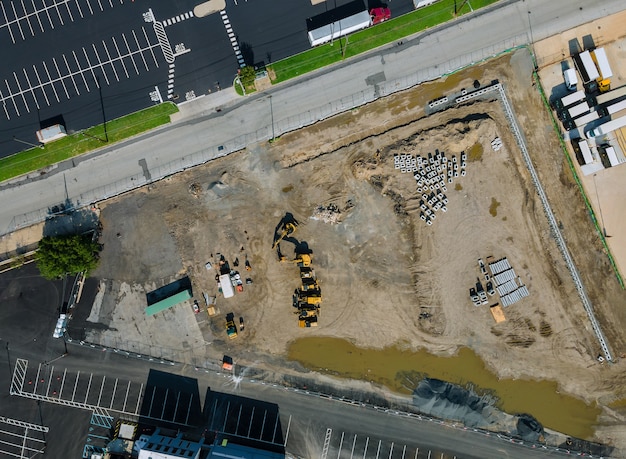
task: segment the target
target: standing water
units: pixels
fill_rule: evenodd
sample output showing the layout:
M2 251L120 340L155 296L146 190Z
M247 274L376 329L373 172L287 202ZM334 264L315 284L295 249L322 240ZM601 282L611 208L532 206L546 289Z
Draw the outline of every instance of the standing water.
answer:
M298 362L308 369L353 379L365 380L384 385L393 391L404 394L411 394L417 382L423 377L435 378L463 386L471 383L477 392L489 391L499 399L498 408L510 414L529 413L547 428L583 439L591 437L600 409L577 398L559 393L556 382L543 380L499 379L485 367L484 363L470 348L461 348L455 356L449 357L436 356L425 351L405 351L395 347L379 350L358 348L344 340L333 338L318 338L313 337L299 339L292 343L289 349L289 359Z

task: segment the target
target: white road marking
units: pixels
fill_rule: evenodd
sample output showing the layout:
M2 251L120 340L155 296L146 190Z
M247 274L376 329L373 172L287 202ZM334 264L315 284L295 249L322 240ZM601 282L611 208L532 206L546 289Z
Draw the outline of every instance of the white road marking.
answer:
M100 65L100 67L105 78L107 85L110 85L107 75L102 64L102 60L100 59L99 55L95 46L95 44L92 44L93 48L97 58Z
M98 402L97 400L96 406L100 406L101 399L103 391L104 386L105 384L106 376L103 376L101 387L98 398Z
M86 393L84 402L85 404L87 403L87 399L89 394L89 391L91 386L93 374L91 372L88 384Z
M65 54L62 55L62 56L70 76L74 85L77 95L80 95L80 93L77 87L72 71L69 67L69 64L66 58Z
M138 41L137 37L134 30L133 31L133 36L136 42L138 49L140 49L142 48ZM144 55L143 57L143 53L140 53L140 57L141 56L145 66L147 72L149 69L146 61Z
M100 6L101 11L103 11L103 7L100 0L96 0L98 1L99 8Z
M23 72L25 76L27 82L30 87L31 93L35 102L37 109L40 109L40 107L35 94L34 92L34 88L31 83L25 68L23 68Z
M52 60L54 64L57 71L59 78L57 79L61 82L65 92L68 100L70 99L69 93L61 75L61 73L55 58L53 56Z
M19 19L13 2L11 2L11 5L14 13L14 17L16 18L15 22L17 23L18 27L19 30L23 40L25 40L25 36L24 36L20 22L19 23L20 19Z
M80 371L78 371L77 376L75 382L74 388L71 401L73 402L75 397L76 390L77 388L80 375Z
M45 0L42 0L43 6L44 4L44 9L48 18L49 21L52 28L53 29L54 29L54 25L49 12L49 8L52 8L46 5Z
M111 69L112 68L117 81L120 82L119 77L115 68L108 49L104 40L102 40L102 43L104 47L106 53L109 60L109 64L111 65Z
M95 74L93 70L94 68L91 63L88 56L86 51L84 47L83 46L83 51L91 72L93 79L97 86L97 79Z
M75 0L76 5L80 15L81 15L81 18L84 18L84 16L78 0Z
M72 51L72 53L77 64L77 68L79 69L79 72L83 80L85 87L86 88L89 93L90 91L90 90L85 78L84 72L80 71L82 68L75 52L76 51Z
M39 17L39 9L38 11L35 5L34 0L31 0L32 5L35 12L35 15L40 26L41 31L44 32L44 30L43 26Z
M30 110L25 98L24 93L22 90L22 89L16 74L17 73L13 72L14 77L21 96L24 104L28 112L30 113Z
M10 117L6 106L6 102L4 100L4 97L1 91L0 92L0 98L2 98L3 100L3 107L5 112L5 116L6 116L9 121L10 119Z
M12 31L11 26L5 11L4 5L0 0L0 5L2 8L3 13L5 18L5 24L2 25L2 27L7 27L7 29L8 29L13 43L15 44L15 40Z
M129 45L124 33L122 33L123 41L124 39L125 44L127 47L128 54L129 54L133 63L133 65L136 71L136 74L139 75L139 71L138 69L132 53L130 49Z
M36 68L34 64L33 67L33 69L37 77L38 83L39 81L39 88L41 89L45 99L48 106L50 106L50 103L47 96L46 92Z
M129 75L125 64L123 58L121 58L122 54L119 49L119 48L115 39L115 37L112 37L112 40L116 49L117 52L120 57L120 61L122 65L127 78L129 78Z
M20 0L24 13L26 19L31 32L31 35L34 36L34 32L30 22L29 14L27 12L24 4L24 0Z
M152 55L154 61L157 68L159 67L158 62L154 53L154 52L151 45L149 48L149 49ZM145 28L142 25L142 31L143 29L145 40L146 38L146 43L150 44Z
M89 8L91 15L95 14L94 13L90 3L89 0L86 0L86 2Z
M363 459L366 459L366 457L369 441L369 437L367 437L364 451L363 455Z
M69 17L70 17L71 22L74 22L73 16L69 8L69 2L67 1L65 1L65 5L68 12Z
M64 369L63 378L61 384L61 386L59 392L59 398L61 398L61 396L63 389L65 381L67 370L67 368Z
M64 23L58 7L58 2L57 4L56 0L53 0L54 6L57 12L57 14L58 16L62 26L64 25Z
M46 71L49 81L51 82L53 81L46 64L44 60L42 63ZM51 86L55 95L57 102L60 102L60 100L58 96L58 94L54 85L54 84L51 83Z

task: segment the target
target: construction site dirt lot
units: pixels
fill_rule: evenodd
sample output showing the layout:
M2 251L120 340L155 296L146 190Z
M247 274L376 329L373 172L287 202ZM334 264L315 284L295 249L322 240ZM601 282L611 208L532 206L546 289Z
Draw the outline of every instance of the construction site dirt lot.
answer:
M103 280L90 320L100 324L87 332L86 340L199 365L218 361L225 353L244 363L293 370L299 367L286 359L289 343L306 336L340 337L361 347L380 348L396 345L408 349L425 348L434 353L453 354L461 345L473 349L499 377L557 380L562 390L604 407L625 395L623 355L626 351L623 331L626 324L626 297L612 271L567 164L532 76L532 63L526 50L520 50L443 79L384 99L301 130L176 175L100 205L104 248L96 276ZM599 364L596 359L601 351L568 270L552 236L544 211L498 99L480 100L426 116L423 109L430 100L496 79L503 83L526 138L527 145L557 219L616 358L616 364ZM429 155L437 150L449 156L467 153L467 174L447 186L447 213L439 211L431 227L420 220L420 197L413 174L394 169L394 154ZM300 223L292 237L310 248L323 297L318 327L299 328L292 304L292 292L300 285L297 265L280 262L272 246L276 227L287 212ZM487 306L474 307L467 293L480 275L476 259L507 257L531 295L504 309L507 321L496 325ZM204 308L195 316L190 301L146 318L146 293L186 274L191 278L194 298L204 307L203 292L217 297L216 316L209 317ZM225 299L218 293L215 266L219 253L233 266L238 257L240 277L254 280L232 298ZM620 423L620 412L606 409L601 420L607 431L597 430L597 439L620 443L618 430L607 425ZM234 341L227 338L224 326L226 313L245 318L245 328ZM337 224L313 218L319 206L337 206ZM283 253L292 258L295 241L286 240L279 244ZM490 142L499 136L504 147L494 152ZM247 256L252 270L243 268Z

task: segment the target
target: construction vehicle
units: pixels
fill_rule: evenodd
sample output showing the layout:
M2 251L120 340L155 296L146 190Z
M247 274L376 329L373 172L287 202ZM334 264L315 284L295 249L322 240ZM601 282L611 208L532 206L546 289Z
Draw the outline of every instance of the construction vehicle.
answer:
M310 267L312 260L311 254L297 254L294 259L290 259L286 256L280 251L280 247L278 244L278 258L280 262L285 262L294 263L301 268L304 267Z
M302 283L301 290L304 291L320 290L319 284L315 278L302 278Z
M234 363L232 357L225 355L224 354L222 361L222 369L228 371L232 371L233 369Z
M296 289L294 293L295 303L305 303L311 305L319 305L322 301L321 291L318 287L318 289L304 291L300 289Z
M315 273L313 269L309 266L303 267L305 266L301 267L300 268L300 275L301 279L310 278L315 278Z
M316 327L318 324L318 320L317 316L312 316L314 317L309 317L299 318L299 319L298 323L300 328Z
M293 222L287 222L282 225L283 226L282 230L279 235L275 240L272 246L272 249L275 249L282 240L286 237L294 233L297 228L297 223Z
M592 59L596 65L599 72L599 75L597 79L598 87L599 91L603 93L610 90L611 78L613 76L612 71L605 52L604 48L597 48L591 52Z
M235 339L237 336L237 328L234 321L234 315L233 313L229 313L226 317L225 327L227 335L230 339Z

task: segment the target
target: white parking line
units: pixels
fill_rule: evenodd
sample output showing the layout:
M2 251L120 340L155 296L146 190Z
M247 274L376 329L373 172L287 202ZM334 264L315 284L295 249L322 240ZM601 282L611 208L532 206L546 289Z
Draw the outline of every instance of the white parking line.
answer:
M4 27L6 26L10 34L12 42L15 43L15 41L11 27L10 23L6 14L5 7L4 9L4 5L0 0L0 5L2 8L3 14L5 18L5 25L2 26Z
M114 45L119 56L122 56L122 54L119 49L119 48L115 39L115 37L112 37L112 42L113 40ZM122 65L127 78L129 78L129 75L124 62L123 58L120 58L120 61Z
M139 49L141 49L141 47L139 43L136 35L134 30L133 29L132 33L138 48ZM144 56L143 57L143 53L140 53L141 56L147 71L149 70L147 63Z
M112 409L113 403L115 398L115 394L117 389L118 382L118 378L117 377L115 383L114 387L113 392L111 399L111 402L109 408L110 409Z
M70 68L67 60L65 54L62 55L62 56L70 76L74 85L77 95L80 95L72 72Z
M67 369L65 367L62 380L61 385L59 392L59 398L61 398L61 395L63 390L66 377Z
M369 441L369 437L367 437L364 451L363 455L363 459L366 459L366 457Z
M54 6L57 12L57 14L58 16L62 26L64 25L64 23L58 7L58 2L57 4L56 0L53 0Z
M86 404L90 389L92 381L93 375L94 374L90 373L90 377L89 380L85 397L84 403Z
M100 0L98 0L99 8L100 6L101 11L103 11L103 8Z
M93 69L94 69L94 66L92 66L87 53L84 47L82 48L86 59L90 69L94 82L96 82L97 87L99 87L97 83L97 79Z
M26 19L31 32L31 35L34 36L34 32L32 26L30 22L29 14L27 12L24 4L24 0L20 0L24 13Z
M75 51L72 51L72 53L76 62L77 66L77 67L82 78L86 89L87 89L88 92L90 92L90 90L85 78L84 72L80 71L81 70L81 66L76 54Z
M101 399L103 390L105 384L106 376L103 376L101 387L99 394L98 400L96 406L100 406Z
M44 30L43 26L39 17L39 9L38 11L35 5L34 0L31 0L32 5L35 12L35 15L37 19L40 26L41 32L44 32Z
M149 49L152 55L154 61L157 68L159 67L157 60L152 48L154 47L150 46ZM145 39L147 44L150 44L145 28L142 25L142 31L143 29Z
M73 402L75 398L75 395L78 384L79 379L80 375L80 371L78 371L72 395L72 397L71 401Z
M86 0L86 2L89 8L91 15L95 14L94 13L90 3L89 0Z
M129 54L133 63L133 65L136 71L136 74L139 75L139 72L135 61L131 51L127 40L124 33L122 33L123 41L124 39L125 44L127 47L128 54Z
M23 40L25 40L25 37L23 33L19 19L16 19L17 24L21 35ZM14 17L17 18L18 18L13 2L11 2L11 5L14 13Z
M99 63L99 65L105 78L107 85L110 85L107 75L102 64L102 60L100 59L99 55L95 46L95 44L92 44L93 48Z
M65 1L65 5L68 12L68 14L70 18L71 22L74 22L73 16L69 8L69 4L68 1Z
M75 0L76 5L80 15L81 15L81 18L84 18L84 16L78 0Z
M46 64L44 60L42 63L46 71L49 81L51 82L53 81ZM60 102L60 98L59 100L58 94L54 85L55 84L51 84L53 91L57 100L57 102Z
M46 5L45 0L42 0L43 6L44 4L44 9L48 18L50 24L52 28L53 29L54 29L54 25L49 12L49 8L52 8Z
M17 86L21 94L22 99L27 110L30 114L30 110L25 98L25 97L18 79L16 74L17 73L13 72L14 77L16 81Z
M59 77L59 81L61 82L63 87L66 94L67 99L69 100L70 98L67 88L63 79L61 76L61 72L60 71L57 63L55 58L53 57L52 59L56 69Z
M29 86L34 100L36 105L37 109L40 109L40 107L35 94L33 85L31 83L25 68L23 68L23 71L27 82Z
M102 43L106 53L109 60L109 64L111 65L111 69L112 68L117 81L120 82L119 77L115 68L108 49L104 40L102 40Z

